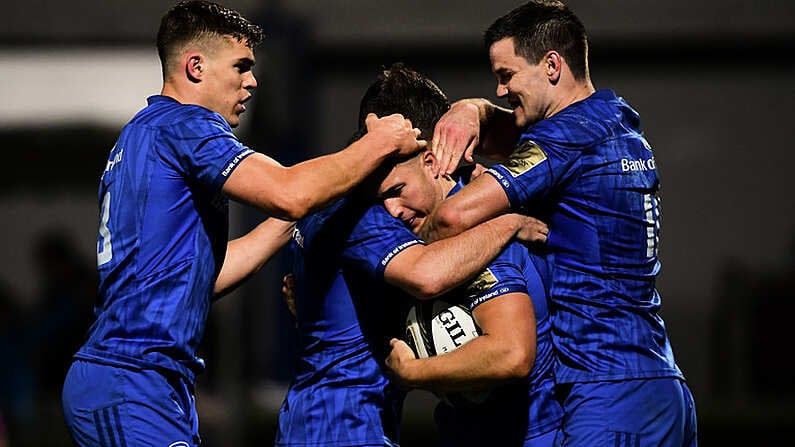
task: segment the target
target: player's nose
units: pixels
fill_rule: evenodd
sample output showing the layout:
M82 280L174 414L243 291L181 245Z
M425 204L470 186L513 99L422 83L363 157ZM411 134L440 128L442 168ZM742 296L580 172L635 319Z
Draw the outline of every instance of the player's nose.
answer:
M249 71L248 76L244 79L244 83L243 84L244 88L248 90L252 90L256 89L258 84L256 78L253 73L254 72Z
M400 219L403 213L403 209L400 205L395 199L391 198L384 201L384 205L387 210L389 214L396 218Z
M501 83L498 83L496 89L496 96L501 98L507 95L508 94L508 90L506 85Z

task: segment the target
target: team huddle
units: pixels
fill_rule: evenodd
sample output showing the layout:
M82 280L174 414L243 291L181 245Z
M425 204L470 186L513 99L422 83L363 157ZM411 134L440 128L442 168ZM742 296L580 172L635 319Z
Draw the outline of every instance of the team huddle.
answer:
M361 99L358 125L347 148L288 167L242 144L233 133L257 83L252 71L262 30L235 11L204 0L177 3L162 19L156 40L163 71L163 89L123 128L100 181L98 257L100 284L96 318L67 375L63 392L64 415L74 442L80 446L201 445L194 399L195 379L205 368L197 353L212 303L247 279L288 243L294 259L289 302L298 331L294 376L280 411L275 446L398 446L403 401L410 388L428 389L440 397L434 416L443 446L697 446L694 399L677 364L660 312L661 299L655 288L660 228L659 179L650 145L641 133L638 113L610 89L596 90L589 77L586 28L560 1L532 0L499 17L484 33L499 96L510 109L476 97L451 102L434 81L399 62L380 71ZM271 217L240 238L228 240L228 198L256 207ZM474 164L474 154L490 163Z

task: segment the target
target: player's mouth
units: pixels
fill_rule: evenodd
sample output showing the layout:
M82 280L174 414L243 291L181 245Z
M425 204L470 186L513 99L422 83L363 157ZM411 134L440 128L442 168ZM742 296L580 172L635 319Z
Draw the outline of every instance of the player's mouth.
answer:
M521 102L517 99L516 99L513 98L508 101L511 108L513 109L514 113L521 107Z
M414 233L418 233L423 226L425 222L425 217L428 217L424 214L416 214L405 222Z
M248 96L241 100L238 104L236 108L238 109L238 113L242 113L246 111L247 110L245 104L247 102L252 98L252 95L248 95Z

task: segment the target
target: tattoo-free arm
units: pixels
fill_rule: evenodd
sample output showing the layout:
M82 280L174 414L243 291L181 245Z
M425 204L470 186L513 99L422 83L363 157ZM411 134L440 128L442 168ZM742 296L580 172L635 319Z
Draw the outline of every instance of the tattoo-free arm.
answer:
M450 238L442 239L426 245L417 244L398 253L387 265L384 271L384 279L389 283L420 299L429 299L447 292L469 280L485 268L512 240L540 242L546 241L547 226L535 218L518 214L504 214Z
M479 98L470 98L457 101L452 104L450 110L441 117L435 126L431 149L438 161L436 174L451 174L457 167L462 157L473 163L473 153L492 159L503 160L509 156L521 133L521 129L516 127L512 110L499 107L485 99Z
M416 359L412 351L405 342L395 339L389 341L392 349L386 361L387 365L403 383L411 387L422 388L442 392L454 392L489 387L508 380L526 377L534 364L536 352L536 326L533 306L530 297L524 293L510 293L485 302L474 309L473 317L482 331L481 335L451 352L423 359Z
M510 203L506 194L495 178L487 174L479 176L458 192L442 201L426 218L425 223L420 231L420 236L425 240L431 242L458 234L489 219L504 213L510 209ZM534 240L530 241L544 241L540 239Z
M518 234L526 230L526 226L535 224L535 219L517 214L505 214L452 237L426 245L417 244L398 253L386 266L384 277L387 282L400 288L419 299L430 299L463 284L485 268L505 247Z
M289 241L294 227L294 223L273 218L269 218L260 224L251 231L243 236L228 242L225 259L215 284L214 290L217 299L230 292L257 271Z
M265 155L257 153L250 155L239 164L226 181L223 187L224 192L234 199L254 206L273 216L289 220L296 220L331 204L359 183L389 156L413 154L428 144L423 140L417 140L420 131L411 127L411 123L400 115L391 115L380 119L372 114L366 120L369 133L343 150L302 162L287 168Z

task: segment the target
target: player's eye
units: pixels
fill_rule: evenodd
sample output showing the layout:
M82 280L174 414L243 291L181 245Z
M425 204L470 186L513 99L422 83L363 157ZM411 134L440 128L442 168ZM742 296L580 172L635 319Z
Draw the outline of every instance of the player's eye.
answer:
M503 68L495 72L495 76L499 84L507 84L511 79L514 73L511 71L507 70Z
M250 71L251 71L252 65L251 63L245 62L240 62L236 64L235 65L235 69L236 67L240 74L241 73L246 73Z
M381 199L386 199L400 196L400 194L402 190L404 185L400 184L391 187L384 191L380 196Z

